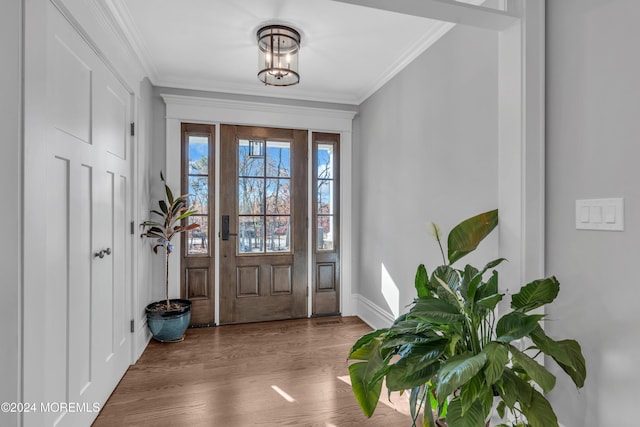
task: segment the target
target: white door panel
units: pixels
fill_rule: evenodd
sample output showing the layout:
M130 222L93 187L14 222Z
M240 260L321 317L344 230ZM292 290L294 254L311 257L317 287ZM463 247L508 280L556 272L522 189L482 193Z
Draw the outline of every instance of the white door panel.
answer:
M128 130L131 113L131 96L95 53L55 8L49 3L49 44L47 50L47 99L46 181L47 198L43 218L46 224L46 234L43 238L46 256L46 283L42 284L42 297L46 302L46 323L42 326L45 336L40 357L44 368L44 377L35 379L25 376L24 395L44 396L43 403L82 405L80 411L42 411L24 416L25 426L89 426L97 414L94 405L103 405L130 364L131 358L129 323L131 316L131 238L128 225L132 217L130 203L130 140Z

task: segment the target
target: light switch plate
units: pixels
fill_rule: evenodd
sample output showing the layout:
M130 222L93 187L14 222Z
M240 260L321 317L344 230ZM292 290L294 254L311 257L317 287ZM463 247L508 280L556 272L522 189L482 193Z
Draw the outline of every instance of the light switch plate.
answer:
M624 231L624 198L609 198L607 199L594 199L576 200L575 211L576 229L589 230Z

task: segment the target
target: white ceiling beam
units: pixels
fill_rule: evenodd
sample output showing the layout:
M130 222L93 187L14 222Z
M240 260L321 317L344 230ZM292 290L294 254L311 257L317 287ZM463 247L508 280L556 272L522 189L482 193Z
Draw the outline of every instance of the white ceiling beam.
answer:
M519 10L509 11L503 11L459 2L451 0L334 0L333 1L366 7L442 21L500 31L512 26L519 18Z

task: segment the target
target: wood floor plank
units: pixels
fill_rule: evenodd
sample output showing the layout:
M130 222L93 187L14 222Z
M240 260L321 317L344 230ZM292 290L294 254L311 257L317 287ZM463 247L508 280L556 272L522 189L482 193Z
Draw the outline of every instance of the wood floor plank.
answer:
M199 426L232 427L258 426L327 427L372 427L407 426L412 423L402 407L406 402L397 403L398 411L384 397L370 420L361 413L348 382L347 353L352 344L371 328L355 317L303 319L188 330L184 341L176 344L151 342L138 362L129 369L94 423L95 427L116 426Z

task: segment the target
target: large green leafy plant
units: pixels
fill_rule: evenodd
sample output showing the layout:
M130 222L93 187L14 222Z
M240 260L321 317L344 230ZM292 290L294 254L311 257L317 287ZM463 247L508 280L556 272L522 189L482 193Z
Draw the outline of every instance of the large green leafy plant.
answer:
M496 399L498 415L504 419L509 414L511 425L533 427L558 427L557 417L544 395L555 386L556 377L535 359L542 353L551 357L573 381L578 388L583 387L586 376L586 365L580 346L575 340L555 340L546 335L540 323L545 317L537 309L552 302L559 293L559 282L553 277L533 281L511 296L511 310L497 317L498 304L506 294L499 293L497 266L503 262L502 258L490 262L481 269L468 265L461 268L452 267L454 263L472 251L498 224L498 211L494 210L469 218L452 229L447 240L447 260L443 251L439 228L432 226L443 257L443 264L435 268L430 276L424 264L418 267L414 283L418 295L408 312L398 317L390 328L376 330L361 337L352 347L348 358L354 361L349 367L353 393L366 416L371 417L379 400L384 378L389 392L409 390L410 409L414 427L423 411L423 425L433 427L444 419L449 427L484 427L492 412Z
M159 210L151 210L152 214L156 215L157 220L147 220L140 225L146 229L140 236L156 239L156 243L153 247L153 252L157 254L160 247L164 247L165 261L165 307L160 306L159 309L167 310L171 309L169 294L169 255L174 251L174 246L171 242L174 237L179 234L199 227L200 225L196 223L184 225L182 221L197 212L188 206L188 194L182 195L175 197L172 191L166 183L162 171L160 177L165 189L165 198L158 201L158 206Z

